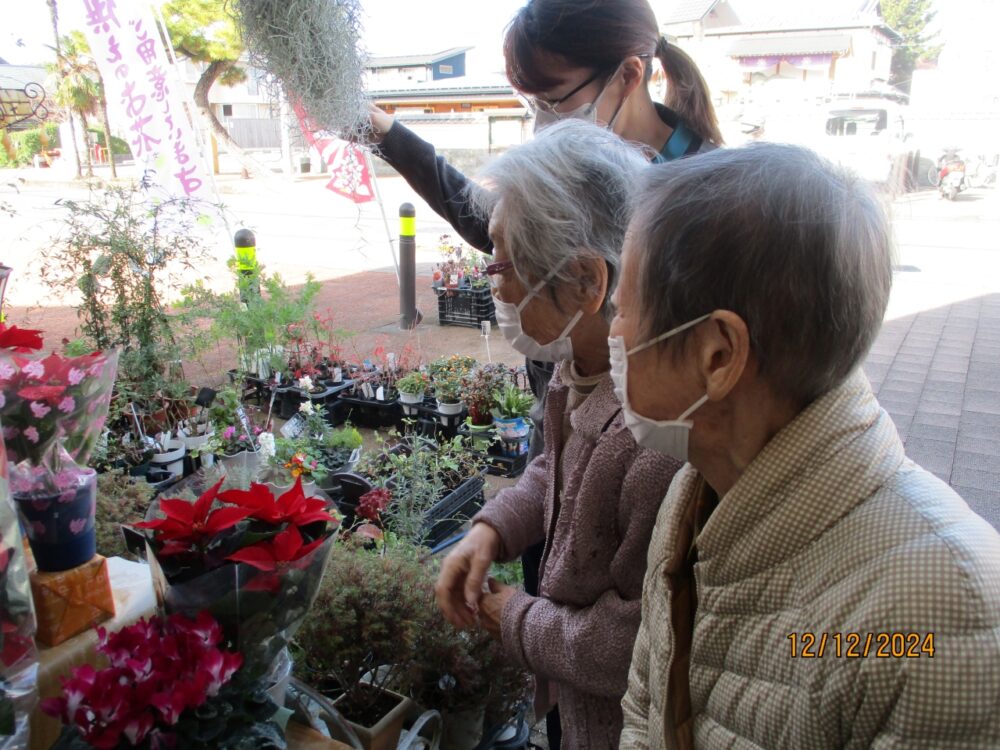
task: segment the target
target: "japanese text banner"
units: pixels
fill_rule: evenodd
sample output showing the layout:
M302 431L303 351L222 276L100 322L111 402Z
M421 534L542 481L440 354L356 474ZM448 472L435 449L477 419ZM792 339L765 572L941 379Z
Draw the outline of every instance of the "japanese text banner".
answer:
M86 19L84 31L104 80L110 115L117 128L125 132L133 155L142 172L144 187L158 189L170 197L211 198L211 188L204 162L197 147L194 132L184 109L180 84L175 84L176 77L169 76L170 64L148 3L136 0L118 3L114 0L74 0L82 4Z

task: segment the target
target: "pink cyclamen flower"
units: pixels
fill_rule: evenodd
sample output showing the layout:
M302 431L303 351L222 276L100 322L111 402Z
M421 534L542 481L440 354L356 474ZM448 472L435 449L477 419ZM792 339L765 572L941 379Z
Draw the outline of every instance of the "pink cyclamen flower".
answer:
M67 414L71 413L76 407L75 400L70 396L65 396L60 402L58 406L59 410Z
M37 430L34 426L30 426L24 430L23 434L28 440L35 444L39 443L39 435Z
M223 438L229 441L233 437L236 431L234 426L227 426L223 432Z
M44 365L38 361L32 361L23 367L23 372L28 375L37 378L42 378L45 373Z
M14 367L6 362L2 362L4 363L0 363L0 380L7 380L14 375L15 371Z
M3 429L2 433L5 440L11 440L17 437L20 433L19 429L12 427L7 427Z
M79 535L86 529L87 523L87 518L78 518L72 520L69 525L71 533L75 535Z
M39 402L34 401L30 403L30 408L33 415L38 419L42 419L51 411L51 407Z
M69 383L74 386L79 384L83 379L85 375L83 371L75 367L70 369L68 376Z

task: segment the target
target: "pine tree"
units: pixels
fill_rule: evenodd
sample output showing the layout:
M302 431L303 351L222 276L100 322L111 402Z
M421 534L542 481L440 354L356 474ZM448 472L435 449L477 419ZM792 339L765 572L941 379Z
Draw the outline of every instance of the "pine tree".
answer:
M881 12L886 24L900 34L902 38L894 50L892 62L890 83L904 91L909 92L913 72L919 60L936 60L943 46L932 44L937 34L928 33L927 29L937 12L931 9L932 0L880 0Z

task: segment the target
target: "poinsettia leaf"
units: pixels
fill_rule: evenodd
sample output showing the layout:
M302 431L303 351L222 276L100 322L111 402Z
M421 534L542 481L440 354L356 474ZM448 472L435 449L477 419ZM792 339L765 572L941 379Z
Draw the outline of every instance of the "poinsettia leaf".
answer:
M195 519L195 507L188 501L178 498L160 500L160 509L166 517L180 521L189 525L194 523Z
M322 538L303 546L299 549L292 560L305 560L312 552L323 544L327 540Z
M303 540L298 528L294 526L290 527L275 537L271 544L274 558L278 562L288 562L298 558L297 553L303 548Z
M232 527L249 516L252 511L247 508L234 507L230 506L217 509L211 513L205 522L205 527L207 531L214 534Z
M298 514L294 519L297 525L302 526L316 522L321 522L340 523L328 511L324 510Z
M273 571L277 569L277 566L274 554L270 550L270 545L267 543L260 543L260 544L244 548L234 553L226 558L231 561L246 563L260 570L267 571Z
M200 496L196 502L193 509L193 518L202 520L207 518L212 505L218 496L219 490L225 478L223 476L219 481Z

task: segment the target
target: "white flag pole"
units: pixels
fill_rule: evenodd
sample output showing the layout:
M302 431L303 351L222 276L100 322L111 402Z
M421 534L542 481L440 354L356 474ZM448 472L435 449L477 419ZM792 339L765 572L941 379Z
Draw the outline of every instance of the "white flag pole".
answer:
M378 186L377 177L373 167L370 152L365 149L360 149L364 154L365 161L370 175L376 200L379 206L386 232L395 270L398 287L401 283L400 278L399 264L395 245L396 239L393 235L387 217L383 201Z

